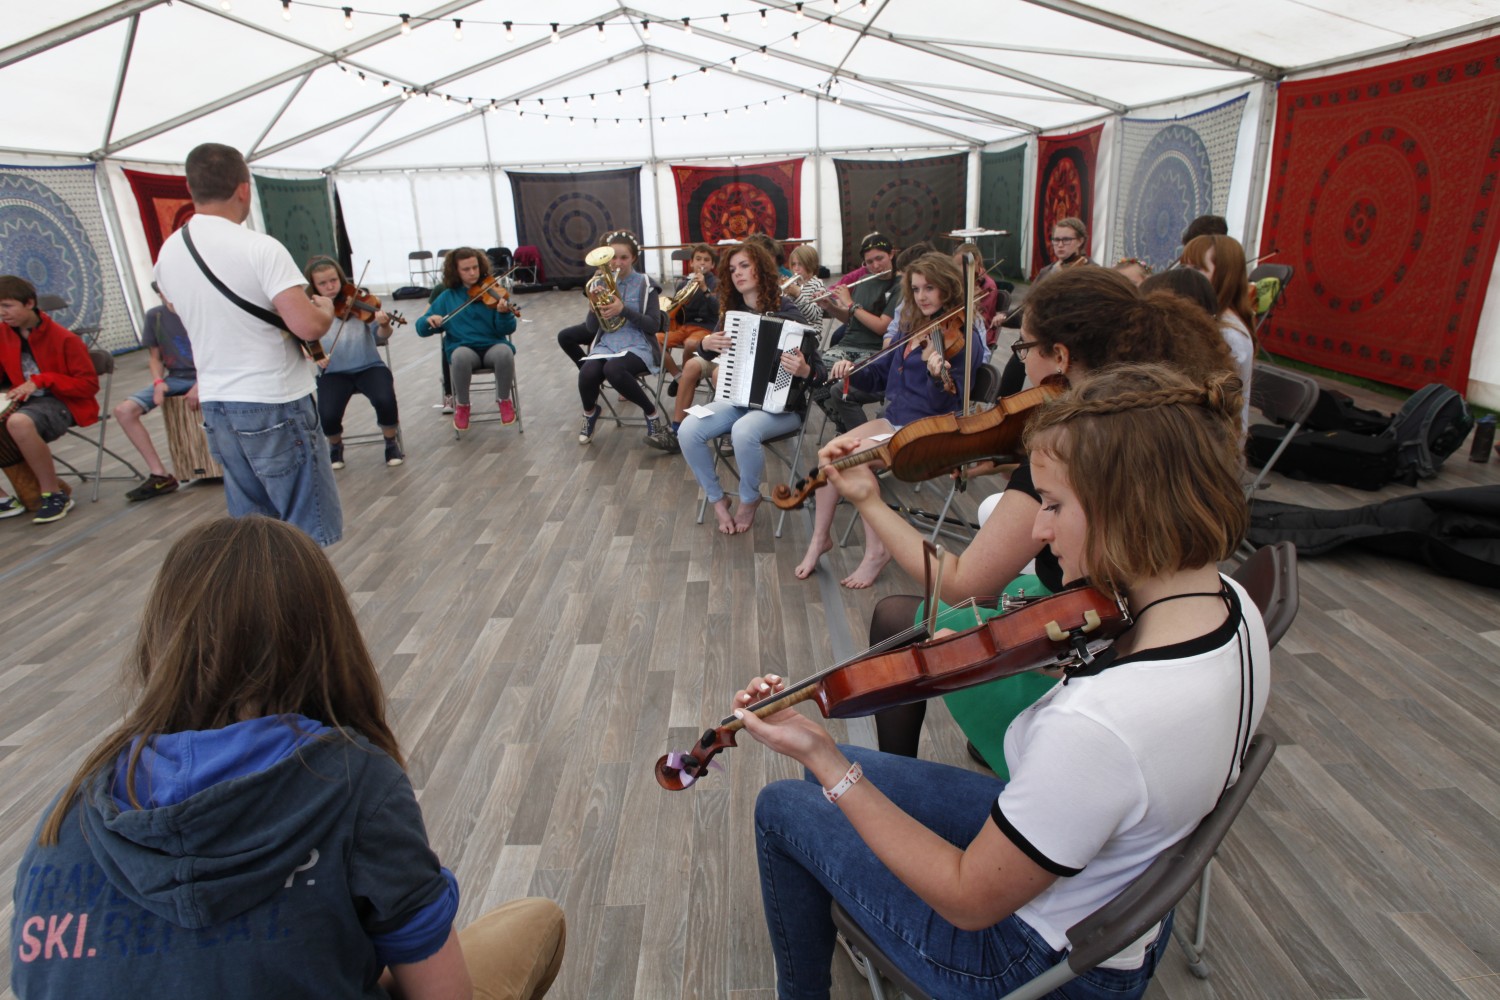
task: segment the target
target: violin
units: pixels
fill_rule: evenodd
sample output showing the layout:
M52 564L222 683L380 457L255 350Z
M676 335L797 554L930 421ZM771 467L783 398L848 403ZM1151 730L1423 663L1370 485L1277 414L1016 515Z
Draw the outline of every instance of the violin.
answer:
M1000 399L992 409L966 415L948 413L925 417L904 426L891 437L872 448L838 458L826 466L815 468L792 487L779 483L772 491L772 502L782 510L799 509L812 492L827 482L826 468L846 469L881 460L898 479L908 483L925 481L982 460L1010 461L1020 457L1027 423L1043 404L1067 390L1066 378L1051 375L1042 385Z
M1081 587L1017 606L1003 602L1001 611L973 607L978 624L968 630L891 649L911 636L905 633L849 661L836 665L744 709L764 718L805 701L812 701L825 718L848 718L922 700L1031 670L1061 668L1064 673L1092 663L1098 654L1133 623L1124 602L1091 587ZM704 732L689 751L667 753L655 763L655 777L664 790L682 790L704 776L717 753L734 745L744 722L731 716Z
M468 293L470 304L475 302L493 309L499 310L503 304L508 305L510 312L519 318L521 314L520 307L512 303L510 291L499 283L499 279L493 279L489 282L480 283L470 287Z
M354 316L364 321L372 319L377 312L381 310L381 300L375 295L351 282L345 282L334 298L334 316L342 321ZM391 326L398 326L406 324L407 320L397 312L388 312Z

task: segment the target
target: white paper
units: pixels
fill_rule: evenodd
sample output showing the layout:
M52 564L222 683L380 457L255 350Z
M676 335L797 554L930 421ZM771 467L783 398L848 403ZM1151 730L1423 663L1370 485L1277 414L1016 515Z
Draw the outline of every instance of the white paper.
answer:
M870 436L864 439L868 442L874 444L879 444L891 439L895 435L890 433L884 433Z
M713 416L715 412L708 406L704 404L696 404L685 410L686 414L694 416L703 419Z
M605 354L591 354L586 356L585 360L594 359L610 359L624 356L629 353L628 349L616 352Z

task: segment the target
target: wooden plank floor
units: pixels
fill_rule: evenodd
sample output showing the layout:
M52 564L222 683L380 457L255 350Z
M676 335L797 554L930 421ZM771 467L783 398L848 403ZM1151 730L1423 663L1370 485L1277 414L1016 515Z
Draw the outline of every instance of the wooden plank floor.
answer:
M340 481L347 535L329 552L354 599L381 671L435 848L462 883L464 921L519 893L557 898L570 919L569 951L555 997L771 998L774 985L751 848L750 810L758 787L793 770L752 746L729 753L726 772L682 794L663 793L651 778L652 761L721 715L736 684L762 668L800 676L861 644L875 600L914 588L894 567L871 592L841 592L834 582L859 560L858 537L812 582L791 577L807 538L807 515L793 515L779 541L768 504L751 535L726 538L695 522L697 490L682 461L642 447L639 428L602 424L592 446L578 447L576 378L552 336L582 313L577 293L531 295L517 340L525 432L480 422L459 442L438 410L436 343L402 331L393 346L409 462L387 470L376 446L351 447ZM1195 981L1172 951L1149 995L1154 998L1500 997L1500 594L1354 551L1302 562L1302 614L1278 650L1267 725L1282 747L1224 849L1214 889L1211 980ZM205 484L144 504L126 504L117 481L50 528L15 519L0 524L6 560L0 568L0 868L12 871L45 803L122 709L120 671L147 585L173 537L224 510L220 487ZM1274 476L1267 497L1320 506L1354 506L1385 496L1293 483ZM940 706L930 714L923 756L966 765L961 735ZM1500 463L1470 465L1461 451L1431 488L1500 481ZM144 357L121 358L115 400L144 384ZM839 958L834 996L859 997L861 984ZM350 433L374 429L370 408L359 398L350 403ZM93 453L71 438L60 451L79 462ZM867 742L867 722L834 729Z

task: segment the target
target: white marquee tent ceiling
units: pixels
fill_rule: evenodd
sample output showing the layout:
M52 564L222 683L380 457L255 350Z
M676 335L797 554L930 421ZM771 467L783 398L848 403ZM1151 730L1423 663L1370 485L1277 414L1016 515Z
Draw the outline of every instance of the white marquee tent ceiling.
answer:
M7 35L22 40L0 49L0 92L12 94L0 149L178 164L193 145L211 139L239 146L257 167L349 171L417 167L655 161L777 152L982 146L1181 98L1282 78L1291 72L1500 26L1500 0L1258 0L1251 9L1238 0L1115 0L1106 8L1068 0L842 0L698 0L560 0L525 5L506 0L317 0L118 0L53 0L45 4L8 4Z

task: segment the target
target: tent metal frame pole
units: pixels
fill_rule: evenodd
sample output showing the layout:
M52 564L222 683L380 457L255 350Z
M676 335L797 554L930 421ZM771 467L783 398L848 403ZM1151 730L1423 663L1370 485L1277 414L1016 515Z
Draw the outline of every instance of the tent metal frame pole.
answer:
M814 103L814 181L815 238L820 249L820 259L824 258L822 236L822 163L826 158L822 155L821 138L821 103ZM825 265L829 262L825 260Z
M125 42L122 48L119 66L112 94L111 104L100 145L107 145L118 115L121 97L133 53L133 49L138 30L140 14L136 13L130 17Z
M274 115L268 122L249 149L245 153L246 162L253 162L261 145L305 86L312 74L310 72L303 75Z
M489 116L481 114L480 119L484 141L487 170L486 175L489 190L495 228L495 246L506 246L503 236L498 198L495 186L495 166L488 121Z
M1098 95L967 55L874 27L875 17L867 25L834 14L830 20L836 26L970 67L989 73L1006 77L1045 90L1071 97L1081 103L1095 106L1118 113L1124 111L1124 106ZM796 10L796 0L757 0L765 6L784 11Z
M474 107L452 119L429 126L353 156L347 155L334 164L330 169L336 170L464 122L476 115L485 113L489 105ZM585 75L637 54L636 49L609 56L587 66L573 69L566 73L538 83L496 101L496 105L524 99L530 95L575 77Z
M842 99L842 105L910 127L947 136L965 147L976 144L973 136L900 115L854 99ZM743 69L737 76L789 93L794 92L790 86L782 81L760 75ZM648 45L645 50L690 65L694 65L680 54ZM798 88L795 92L808 95L817 102L832 100L815 89ZM815 135L815 146L819 143Z
M1090 60L1135 63L1193 69L1222 71L1232 69L1219 63L1195 59L1184 59L1134 54L1099 52L968 39L948 39L926 36L907 35L910 40L941 46L957 45L971 48Z
M415 230L419 249L425 249L426 245L422 237L419 206L417 194L415 188L415 173L409 170L404 173L407 182L412 203Z
M659 162L655 142L654 130L648 115L648 146L651 164L657 227L657 239L653 242L660 243L665 242L660 191ZM657 273L666 276L669 258L664 250L657 250ZM644 71L647 79L651 78L650 63L650 53L641 42ZM647 100L648 113L652 108L652 100L648 95ZM679 233L679 242L686 239L686 233ZM662 380L658 378L658 391Z
M119 209L103 162L95 164L96 189L105 209L106 232L115 250L115 269L126 298L131 322L138 345L144 325L144 310L135 278L133 261L124 238L124 229L119 216Z
M340 49L279 73L246 87L112 143L100 150L95 151L95 156L107 156L259 94L272 89L300 76L343 60L360 51L374 47L400 35L400 27L392 27ZM414 17L438 20L455 10L462 10L478 0L450 0L439 7Z
M72 21L0 49L0 69L35 55L40 54L126 18L136 17L144 11L171 0L125 0L104 7Z
M1269 161L1270 148L1273 142L1277 105L1277 82L1265 80L1262 85L1262 105L1247 202L1246 224L1242 242L1245 247L1247 259L1253 259L1259 255L1260 224L1265 200L1264 191Z
M1366 60L1402 54L1410 50L1461 39L1468 35L1479 35L1500 27L1500 15L1481 21L1454 27L1389 45L1376 47L1362 52L1289 68L1285 75L1301 75L1322 70L1333 70Z
M340 161L354 151L388 120L394 115L399 108L399 101L396 105L391 107L376 121L367 129L349 146L343 152L340 157ZM337 163L330 168L330 172L336 171Z
M252 30L286 44L301 48L321 56L333 57L341 64L366 72L367 76L374 75L383 79L384 75L374 70L371 66L354 62L345 57L340 57L337 52L325 49L290 35L284 34L269 27L244 19L202 0L170 0L174 3L180 3L216 17L225 19L240 27ZM467 5L472 5L480 0L466 0Z
M993 124L1031 133L1040 132L1038 126L945 99L935 94L929 94L896 84L879 81L851 71L845 71L830 64L766 46L767 54L775 58L841 78L888 90L897 95L961 112L969 117L986 120ZM732 35L727 35L704 28L693 28L694 34L751 53L759 52L762 47ZM681 54L658 49L663 55L691 64L692 60ZM663 26L683 31L684 27L676 22L661 22ZM782 89L793 90L789 85L779 81L775 85ZM632 16L649 17L642 12L631 9Z
M1023 93L1007 90L997 90L986 88L944 83L940 85L943 90L958 93L969 93L988 97L1009 98L1046 103L1077 105L1075 99L1052 93ZM858 82L877 85L888 88L899 86L911 87L935 86L924 81L896 80L865 75L858 78ZM856 79L841 71L840 78Z
M1024 2L1194 55L1228 67L1244 70L1266 79L1276 79L1285 75L1286 69L1243 54L1216 46L1074 0L1024 0Z

